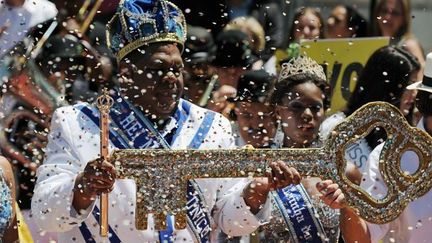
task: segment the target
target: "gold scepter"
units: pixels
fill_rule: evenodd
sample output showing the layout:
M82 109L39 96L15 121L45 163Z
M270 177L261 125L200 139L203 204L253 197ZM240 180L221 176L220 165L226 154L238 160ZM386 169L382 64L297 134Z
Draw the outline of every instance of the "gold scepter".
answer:
M97 98L97 108L99 109L100 113L100 153L103 160L108 160L109 154L108 148L109 144L109 112L114 102L113 98L109 95L108 91L105 87L102 92L102 95ZM108 236L108 193L102 193L100 197L100 234L103 238Z

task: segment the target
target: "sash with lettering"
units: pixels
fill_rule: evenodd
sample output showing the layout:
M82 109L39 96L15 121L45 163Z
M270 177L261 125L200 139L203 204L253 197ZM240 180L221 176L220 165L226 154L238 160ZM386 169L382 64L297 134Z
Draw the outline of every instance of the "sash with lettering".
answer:
M122 149L134 148L139 149L153 149L158 148L171 149L170 144L173 144L189 115L192 106L191 103L181 99L174 115L171 119L175 119L176 125L175 129L165 129L161 134L143 114L125 99L118 95L112 97L115 101L113 106L110 111L110 117L112 122L110 126L110 140L117 148ZM187 196L188 201L187 205L188 225L199 242L210 242L211 218L205 205L204 197L197 184L194 180L188 181ZM206 135L208 131L203 131L203 129L210 129L208 123L211 124L215 113L209 112L203 120L203 124L198 129L192 142L187 146L190 149L198 149L201 143L196 141L203 141L202 136ZM173 242L174 220L174 216L167 216L167 229L159 232L159 238L160 242ZM98 114L95 114L90 108L83 106L80 110L93 121L99 127L99 121Z
M293 242L305 242L322 243L326 238L323 226L316 216L317 214L306 191L302 185L292 185L272 192L272 196L274 197L277 207L280 211L289 230L289 233Z

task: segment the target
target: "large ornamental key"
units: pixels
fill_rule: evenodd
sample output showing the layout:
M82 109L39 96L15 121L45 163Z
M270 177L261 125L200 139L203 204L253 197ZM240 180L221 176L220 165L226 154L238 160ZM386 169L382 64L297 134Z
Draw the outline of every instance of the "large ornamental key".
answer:
M212 178L231 177L264 176L270 162L280 160L295 168L304 176L315 176L325 179L330 179L337 183L346 196L347 203L358 210L361 217L370 222L380 224L394 220L403 210L409 202L425 194L431 188L432 180L432 166L431 162L432 138L426 133L409 125L397 108L387 103L375 102L364 106L354 113L344 121L336 126L334 130L321 148L301 149L255 149L213 150L115 150L110 160L115 164L120 178L126 178L135 180L137 186L136 219L136 228L142 230L147 228L147 214L154 214L155 228L159 230L166 227L166 214L173 214L176 218L176 228L180 229L186 227L186 215L185 210L187 181L192 178ZM376 199L372 197L358 186L352 183L345 175L346 161L344 155L345 150L356 141L370 133L374 127L383 127L388 135L380 158L379 167L388 188L388 194L383 199ZM420 163L416 172L412 174L407 174L402 171L400 165L401 156L406 151L414 151L418 155Z

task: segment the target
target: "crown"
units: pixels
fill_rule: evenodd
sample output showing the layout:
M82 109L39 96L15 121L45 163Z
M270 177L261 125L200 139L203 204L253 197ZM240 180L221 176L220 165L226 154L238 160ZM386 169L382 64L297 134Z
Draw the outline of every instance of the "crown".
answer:
M125 56L141 46L157 42L172 42L180 44L180 50L183 51L184 43L186 39L186 23L184 15L178 7L172 3L165 0L122 0L113 18L108 22L106 34L108 45L116 56L118 61L122 60Z
M326 81L326 76L325 74L322 66L312 59L306 56L299 56L291 59L289 61L282 64L281 71L279 75L278 82L279 82L288 78L295 75L303 73L308 73L316 76L324 81Z

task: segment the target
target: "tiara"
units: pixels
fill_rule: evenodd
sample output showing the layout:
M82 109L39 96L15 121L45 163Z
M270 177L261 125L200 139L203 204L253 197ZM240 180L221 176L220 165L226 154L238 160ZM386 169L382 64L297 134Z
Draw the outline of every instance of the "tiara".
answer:
M144 45L157 42L172 42L180 44L180 50L183 51L184 43L186 39L186 23L185 18L182 12L177 6L170 2L165 0L122 0L120 3L116 13L107 25L107 43L119 61L132 51Z
M289 61L282 64L281 71L279 75L278 82L279 82L288 78L295 75L303 73L308 73L317 76L319 79L326 80L326 76L324 72L323 67L320 65L314 60L306 56L299 56L289 60Z

